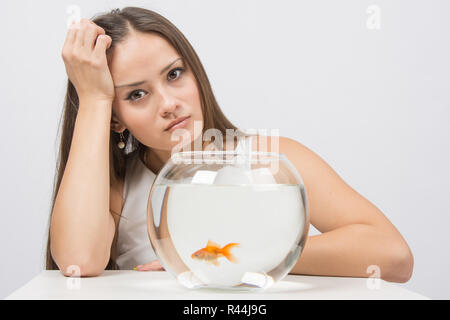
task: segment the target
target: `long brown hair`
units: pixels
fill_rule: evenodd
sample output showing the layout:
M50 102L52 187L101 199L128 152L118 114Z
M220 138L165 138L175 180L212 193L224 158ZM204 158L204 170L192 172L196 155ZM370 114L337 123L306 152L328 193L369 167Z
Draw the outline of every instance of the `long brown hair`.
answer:
M126 7L122 9L115 9L109 12L96 15L91 20L96 24L104 29L106 34L112 38L111 46L105 51L108 57L119 42L124 41L129 34L131 28L137 31L149 33L155 33L165 38L175 49L195 75L200 96L203 119L203 128L202 135L206 130L214 128L220 131L224 138L227 134L226 129L232 129L238 137L251 135L240 130L229 121L221 110L215 98L206 73L195 51L189 42L179 30L168 20L156 12L147 9L136 7ZM52 203L49 222L46 255L46 270L59 270L51 255L50 246L50 224L52 212L68 158L78 109L79 101L75 88L68 78L62 117L63 121L62 130L53 188ZM109 150L110 168L110 185L125 178L126 163L128 156L137 152L141 155L148 147L140 143L127 129L123 133L126 142L128 142L125 153L116 146L120 138L119 134L113 131L110 136ZM119 269L112 256L106 268L110 270Z

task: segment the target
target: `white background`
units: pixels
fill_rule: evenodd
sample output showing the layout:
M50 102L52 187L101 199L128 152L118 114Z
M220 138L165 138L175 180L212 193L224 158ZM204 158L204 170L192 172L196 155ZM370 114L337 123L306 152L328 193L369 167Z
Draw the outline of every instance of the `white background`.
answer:
M435 299L449 299L450 271L449 235L450 191L450 126L450 2L445 0L408 0L372 1L360 0L262 1L258 0L124 1L3 1L0 16L2 35L0 55L0 100L3 130L1 135L3 176L0 182L2 213L0 228L1 263L0 268L0 299L27 282L43 270L50 204L58 146L57 133L66 85L66 77L61 51L65 37L68 5L79 5L82 17L90 18L96 13L128 5L141 6L156 11L171 20L190 41L203 63L221 108L233 123L242 128L280 129L280 135L292 138L304 144L323 158L346 182L380 209L400 231L412 249L415 259L414 273L410 281L401 286ZM380 10L380 29L369 29L366 23L370 16L366 9L375 4Z

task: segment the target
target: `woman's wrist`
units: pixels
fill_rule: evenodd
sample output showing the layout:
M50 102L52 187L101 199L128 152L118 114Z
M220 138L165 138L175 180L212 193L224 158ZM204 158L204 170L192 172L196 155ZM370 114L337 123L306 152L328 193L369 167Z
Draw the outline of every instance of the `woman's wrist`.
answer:
M84 95L79 97L79 103L80 109L83 105L83 107L92 108L107 107L111 108L112 106L113 99L107 97L95 95Z

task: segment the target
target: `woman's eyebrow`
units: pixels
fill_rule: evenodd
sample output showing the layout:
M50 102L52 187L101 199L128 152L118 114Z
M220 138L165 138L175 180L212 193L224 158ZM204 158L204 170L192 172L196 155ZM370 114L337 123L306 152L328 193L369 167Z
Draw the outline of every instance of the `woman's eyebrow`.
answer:
M180 57L176 59L175 60L163 69L162 70L160 73L161 76L165 71L166 71L177 61L183 58Z
M145 79L144 81L134 82L136 83L127 84L116 86L115 87L115 88L130 87L138 86L146 82Z
M144 83L146 83L146 80L145 80L137 82L128 84L127 84L115 86L115 88L130 87L138 86ZM181 57L180 57L176 59L164 68L161 70L160 75L161 75L166 71L177 61L183 58Z

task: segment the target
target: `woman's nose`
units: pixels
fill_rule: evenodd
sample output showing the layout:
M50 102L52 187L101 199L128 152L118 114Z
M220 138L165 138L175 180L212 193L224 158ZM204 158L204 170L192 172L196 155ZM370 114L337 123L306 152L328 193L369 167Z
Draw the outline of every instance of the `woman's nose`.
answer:
M167 91L160 90L159 95L160 96L159 103L160 107L159 107L161 115L163 115L163 116L168 113L172 113L176 108L177 107L177 103L175 97L168 92Z

